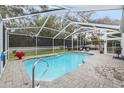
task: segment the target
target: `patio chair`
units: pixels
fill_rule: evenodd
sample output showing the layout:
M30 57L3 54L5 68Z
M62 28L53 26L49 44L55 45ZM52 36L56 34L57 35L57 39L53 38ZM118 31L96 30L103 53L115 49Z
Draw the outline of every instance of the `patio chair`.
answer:
M120 59L124 60L124 58L121 54L121 48L117 48L115 51L116 56L113 56L113 58Z

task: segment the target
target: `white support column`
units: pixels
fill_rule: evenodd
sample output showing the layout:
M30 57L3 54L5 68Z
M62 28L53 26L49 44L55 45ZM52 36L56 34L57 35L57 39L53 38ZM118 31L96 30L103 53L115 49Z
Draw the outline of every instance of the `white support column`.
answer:
M114 53L114 40L112 40L112 53Z
M121 35L121 44L122 52L122 56L124 56L124 31Z
M124 55L124 7L123 5L122 14L120 27L121 33L121 45L122 51L121 52L123 57Z
M107 54L107 33L108 32L104 31L104 54Z
M54 45L54 39L53 37L52 41L53 53L54 53L55 46Z
M73 48L73 36L72 34L71 46L72 50Z
M9 53L8 48L8 33L6 29L5 31L5 48L6 54L5 52L6 57L5 55L5 60L7 63L8 55L8 51Z
M7 54L8 52L7 56L8 60L10 58L9 55L9 33L7 29L8 34L7 32L7 45L8 51Z
M3 52L3 25L2 16L0 14L0 52ZM3 68L3 61L0 61L0 75L1 75Z
M64 53L65 51L66 46L65 43L65 39L63 39L64 41Z
M81 44L81 33L80 36L80 49L82 47Z
M36 57L37 57L38 52L37 54L38 44L38 38L37 35L35 39L37 40L35 40L36 44L36 51L35 49Z
M78 33L77 35L77 52L78 50Z

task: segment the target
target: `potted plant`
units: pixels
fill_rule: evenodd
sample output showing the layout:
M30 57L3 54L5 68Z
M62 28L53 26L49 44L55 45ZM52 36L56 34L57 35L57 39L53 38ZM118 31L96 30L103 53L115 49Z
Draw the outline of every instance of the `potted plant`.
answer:
M21 58L26 55L25 54L24 52L17 52L16 51L15 56L19 58L17 59L23 59Z

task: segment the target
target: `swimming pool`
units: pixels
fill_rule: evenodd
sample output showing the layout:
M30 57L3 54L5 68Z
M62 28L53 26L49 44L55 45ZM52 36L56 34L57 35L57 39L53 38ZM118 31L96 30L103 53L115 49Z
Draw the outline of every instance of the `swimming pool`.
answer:
M60 77L76 68L82 64L84 64L84 63L83 59L89 56L91 56L91 54L84 53L80 52L67 52L63 53L55 55L45 57L30 59L26 60L23 62L24 66L24 68L25 68L27 72L31 79L32 75L32 68L34 64L38 59L39 61L37 65L36 64L35 73L35 79L37 80L41 80L48 81L53 80L59 77ZM45 62L47 62L49 66L48 70L42 77L42 75L46 68L46 66Z

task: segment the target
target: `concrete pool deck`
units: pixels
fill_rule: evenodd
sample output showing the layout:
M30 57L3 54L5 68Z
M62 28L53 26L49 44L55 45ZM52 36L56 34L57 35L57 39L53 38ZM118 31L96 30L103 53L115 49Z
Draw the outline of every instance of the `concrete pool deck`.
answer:
M92 56L85 59L85 64L84 64L72 71L57 79L52 81L40 81L39 83L41 88L119 88L124 87L124 60L113 59L112 56L113 55L109 55L99 54L99 53L95 51L91 51L90 53L93 53L96 54ZM1 78L0 79L0 87L13 88L31 88L31 81L26 72L21 62L9 61L6 66Z

